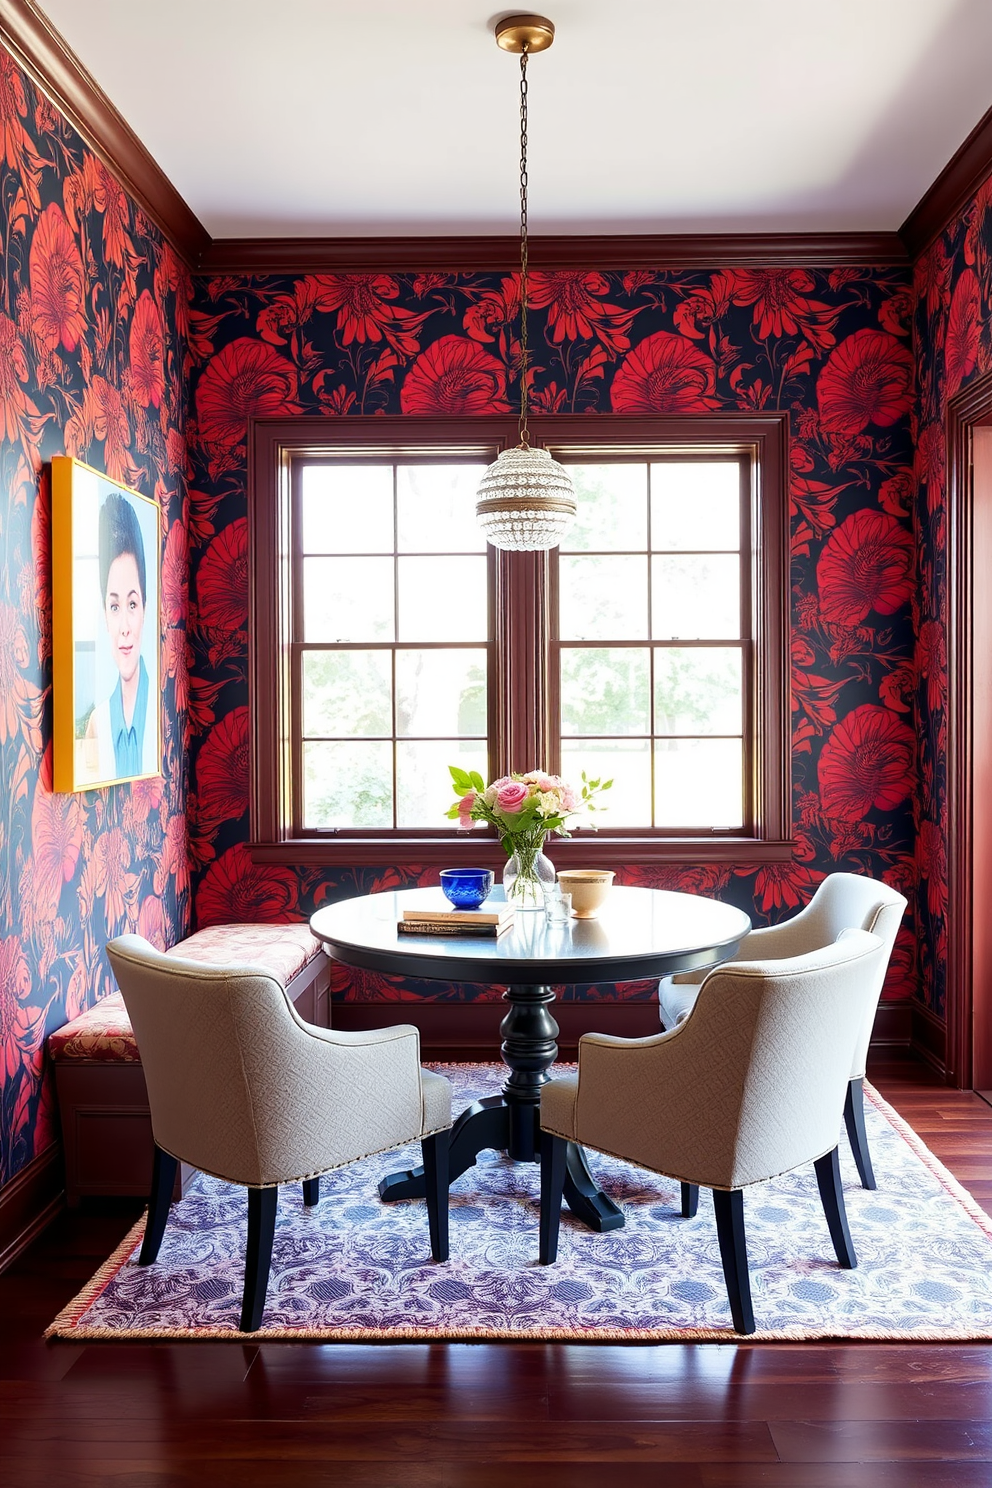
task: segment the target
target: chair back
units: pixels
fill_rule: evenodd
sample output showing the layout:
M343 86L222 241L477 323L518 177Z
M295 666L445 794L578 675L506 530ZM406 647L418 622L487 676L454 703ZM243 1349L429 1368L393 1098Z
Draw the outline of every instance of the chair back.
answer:
M837 1145L854 1048L867 1010L873 1003L879 970L887 953L880 937L862 930L845 930L834 944L789 960L728 964L713 971L704 982L691 1015L670 1038L679 1040L680 1084L694 1107L691 1141L696 1180L710 1186L734 1188L772 1177L819 1157Z
M853 1056L851 1078L859 1079L864 1076L871 1034L888 964L907 903L906 898L888 885L867 876L847 873L833 873L824 879L804 911L787 924L795 929L797 939L796 952L833 943L844 929L860 928L879 936L884 946L884 955L879 964L874 984L874 998L866 1009ZM779 926L776 931L784 931L787 926Z
M286 1106L302 1044L308 1042L307 1029L291 1006L282 985L260 969L212 967L161 954L140 936L126 935L111 942L106 949L130 1017L145 1076L155 1142L168 1153L220 1178L249 1185L272 1181L274 1171L292 1173L298 1144L295 1128L305 1123Z

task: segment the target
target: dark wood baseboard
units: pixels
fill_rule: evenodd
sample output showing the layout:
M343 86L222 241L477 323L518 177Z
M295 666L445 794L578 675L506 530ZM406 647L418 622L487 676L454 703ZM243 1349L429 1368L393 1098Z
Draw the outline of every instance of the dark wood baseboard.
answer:
M34 1158L0 1190L0 1273L10 1266L34 1240L57 1216L64 1206L64 1186L62 1153L59 1143L54 1143Z
M877 1009L871 1041L871 1049L900 1050L908 1051L911 1043L913 1004L910 999L882 1002Z
M920 1059L932 1068L950 1085L958 1085L957 1073L947 1066L947 1026L945 1022L920 1004L914 1004L912 1010L911 1049Z
M500 1026L507 1009L501 1001L469 1004L391 1002L367 1003L334 1003L333 1024L335 1030L359 1031L405 1023L419 1027L424 1059L499 1060ZM558 1046L563 1058L574 1058L580 1036L595 1031L626 1037L640 1037L661 1032L657 1001L630 1002L557 1002L551 1010L560 1028Z

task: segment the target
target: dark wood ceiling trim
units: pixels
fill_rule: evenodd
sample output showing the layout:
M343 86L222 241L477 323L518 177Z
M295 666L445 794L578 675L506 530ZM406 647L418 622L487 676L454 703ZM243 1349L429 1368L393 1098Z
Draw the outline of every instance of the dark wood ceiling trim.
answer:
M537 235L530 238L530 262L534 267L550 269L648 269L756 265L896 265L908 263L906 247L895 232L872 233L796 233L628 235ZM518 238L507 236L320 238L235 238L214 240L201 258L197 272L205 275L343 272L507 272L519 265Z
M191 268L195 266L210 242L210 235L82 63L31 0L0 0L0 42L48 99L65 115L92 151L111 169L123 186Z
M899 234L911 258L915 260L933 241L957 212L961 210L992 171L992 109L990 109L971 132L900 227Z

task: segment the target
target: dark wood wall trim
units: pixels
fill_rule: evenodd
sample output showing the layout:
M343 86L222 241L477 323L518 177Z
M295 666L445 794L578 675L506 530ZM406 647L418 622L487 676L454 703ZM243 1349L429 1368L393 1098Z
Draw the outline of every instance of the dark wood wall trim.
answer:
M64 115L191 268L196 264L210 243L209 234L101 88L32 0L0 0L0 41L35 84Z
M911 1051L924 1062L928 1064L951 1085L961 1088L961 1081L955 1078L955 1071L948 1065L947 1042L947 1027L941 1019L920 1004L914 1004L912 1010Z
M871 1048L876 1051L908 1050L912 1041L913 1009L915 1005L910 998L880 1002L877 1010L871 1040Z
M33 1159L0 1190L0 1273L12 1264L32 1242L57 1216L64 1204L63 1164L60 1145L54 1144Z
M947 779L948 858L946 1046L941 1052L949 1083L969 1089L972 1079L973 1047L972 1011L975 937L973 882L974 858L974 815L972 714L975 679L973 636L974 576L972 434L974 426L992 421L992 374L984 374L950 401L947 410L947 633L948 662Z
M992 170L992 109L990 109L974 128L917 204L899 229L899 235L910 258L915 260L941 232L953 216L963 208Z
M531 266L546 269L655 270L674 267L714 267L722 265L893 265L909 263L906 248L896 233L801 233L610 235L536 235L529 238ZM519 238L508 235L444 237L265 238L215 239L205 251L197 272L204 275L242 274L253 275L330 272L511 272L519 266Z

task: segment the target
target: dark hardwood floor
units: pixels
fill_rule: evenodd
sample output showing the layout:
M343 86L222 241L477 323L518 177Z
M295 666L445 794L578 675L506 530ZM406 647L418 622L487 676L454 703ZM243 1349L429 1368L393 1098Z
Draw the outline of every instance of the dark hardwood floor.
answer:
M608 1483L696 1488L825 1488L975 1488L992 1485L992 1344L911 1346L876 1344L812 1345L299 1345L279 1344L45 1345L41 1330L103 1260L134 1218L139 1206L105 1204L62 1217L0 1280L0 1394L3 1418L0 1479L6 1488L253 1488L331 1488L566 1488ZM873 1065L871 1078L944 1162L992 1214L992 1109L975 1095L946 1090L923 1066L905 1062Z

